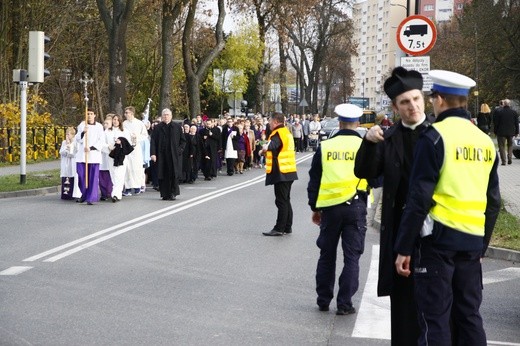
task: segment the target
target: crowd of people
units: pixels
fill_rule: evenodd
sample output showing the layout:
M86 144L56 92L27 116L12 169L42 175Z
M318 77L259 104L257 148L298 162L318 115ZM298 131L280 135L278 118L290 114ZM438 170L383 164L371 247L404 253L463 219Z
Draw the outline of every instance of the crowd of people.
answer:
M78 125L77 130L71 127L66 130L66 137L60 149L61 161L62 199L75 199L79 204L85 202L90 205L99 201L110 200L115 203L126 197L138 195L146 191L147 184L159 192L163 200L175 200L180 191L179 184L193 184L201 173L205 182L214 179L221 173L229 175L242 174L251 169L265 167L266 157L259 154L259 150L267 143L271 131L268 118L258 114L251 117L234 117L227 114L215 119L201 115L181 122L175 121L169 109L163 110L161 116L152 121L137 118L135 108L130 106L124 109L124 116L116 114L107 114L102 124L96 120L98 116L90 108L87 113L87 122L83 121ZM318 115L294 115L286 118L285 124L294 138L295 151L307 150L308 135L313 131L319 132L320 124Z

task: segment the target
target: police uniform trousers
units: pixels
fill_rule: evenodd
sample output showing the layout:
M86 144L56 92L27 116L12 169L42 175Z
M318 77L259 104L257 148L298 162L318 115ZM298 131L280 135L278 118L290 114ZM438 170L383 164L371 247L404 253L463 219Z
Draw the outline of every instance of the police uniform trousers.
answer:
M340 238L343 251L343 269L339 279L339 289L337 297L337 308L346 308L352 306L352 296L357 292L359 285L359 259L364 250L366 228L366 197L351 200L351 205L345 203L322 209L320 232L316 245L321 249L316 272L317 305L322 306L329 306L334 294L336 267L337 248Z
M293 221L293 211L290 199L290 194L293 181L282 181L274 184L275 200L275 204L278 210L276 224L273 229L277 231L282 232L291 230Z
M418 345L452 345L452 333L450 329L450 317L454 328L457 332L453 341L453 345L470 345L475 346L486 345L486 337L481 316L479 310L482 300L482 288L481 251L457 251L440 249L432 243L432 236L420 239L420 246L416 252L416 263L414 271L416 301L421 332Z

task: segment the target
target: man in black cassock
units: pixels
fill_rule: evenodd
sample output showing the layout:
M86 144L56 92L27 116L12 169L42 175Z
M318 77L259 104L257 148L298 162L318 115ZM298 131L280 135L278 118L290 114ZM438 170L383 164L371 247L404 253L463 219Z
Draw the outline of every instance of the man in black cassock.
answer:
M217 176L217 157L221 139L221 134L220 129L216 127L212 119L208 119L205 124L205 128L201 130L201 135L203 143L202 168L205 178L205 180L210 180Z
M186 144L186 140L181 125L172 121L172 111L166 108L162 112L161 123L157 125L152 133L150 147L151 160L156 162L160 193L163 200L175 200L176 196L180 194L179 184L179 180L182 176L182 155Z

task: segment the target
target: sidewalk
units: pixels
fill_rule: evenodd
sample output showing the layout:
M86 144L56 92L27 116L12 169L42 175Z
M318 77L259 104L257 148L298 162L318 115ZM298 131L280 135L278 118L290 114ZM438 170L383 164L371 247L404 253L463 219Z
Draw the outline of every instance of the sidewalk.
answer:
M26 166L26 174L32 172L37 172L51 170L56 169L60 169L60 160L55 160L51 161L48 161L36 163L28 164ZM20 165L14 165L12 166L6 166L0 167L0 176L11 175L15 174L16 175L20 175Z

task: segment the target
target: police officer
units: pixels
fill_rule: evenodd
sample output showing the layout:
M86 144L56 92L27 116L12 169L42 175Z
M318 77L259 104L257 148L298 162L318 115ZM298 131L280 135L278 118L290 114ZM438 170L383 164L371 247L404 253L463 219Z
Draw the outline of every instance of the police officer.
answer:
M354 171L355 157L361 143L362 139L355 130L359 123L359 118L363 112L361 108L351 104L339 104L335 109L339 122L339 132L333 137L321 143L313 158L311 168L309 172L310 178L308 185L308 202L312 211L312 221L320 227L320 233L317 240L317 245L320 249L320 257L317 264L316 277L317 304L320 311L328 311L334 289L337 247L340 237L344 256L344 266L339 279L339 289L337 297L337 315L348 315L356 312L352 304L352 297L358 289L359 283L359 259L364 250L364 243L366 230L367 198L368 185L366 180L356 178Z
M482 299L482 281L481 260L487 248L500 209L500 196L497 172L498 159L493 142L489 137L472 124L466 110L468 90L476 84L471 78L450 71L434 70L428 73L434 82L430 96L437 120L419 139L416 146L410 181L410 190L395 244L395 250L398 254L395 264L398 274L407 277L413 272L415 283L415 294L421 331L419 345L449 345L453 343L460 345L486 345L486 337L479 309ZM418 240L419 246L416 250L414 268L410 268L410 257ZM457 334L452 337L450 329L450 315Z
M270 118L269 123L271 131L268 139L268 143L259 151L259 155L266 155L266 185L274 185L275 199L275 204L278 209L277 217L275 226L269 232L262 232L266 236L279 236L292 233L293 213L290 198L291 188L293 181L298 179L296 165L296 161L294 140L292 135L285 125L285 116L281 113L274 113Z

